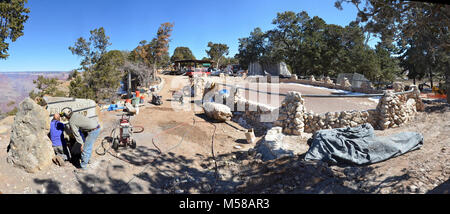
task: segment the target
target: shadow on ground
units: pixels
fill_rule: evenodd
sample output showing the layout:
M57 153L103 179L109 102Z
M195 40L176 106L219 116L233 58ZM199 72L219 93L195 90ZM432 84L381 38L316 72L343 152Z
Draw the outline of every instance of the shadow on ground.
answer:
M427 192L427 194L450 194L450 179L445 182L439 185L433 189Z
M334 193L345 194L386 193L380 190L387 188L396 193L403 193L406 191L399 188L402 182L411 178L407 172L403 175L384 178L382 174L373 173L376 167L370 166L330 166L326 163L317 161L304 161L304 155L292 157L285 157L274 160L263 162L251 155L246 151L239 151L227 154L218 155L215 160L210 156L205 156L197 153L195 160L169 152L161 154L157 150L141 146L133 150L127 150L122 152L120 164L110 164L103 162L98 168L97 172L76 174L76 181L81 193L88 194L95 194L110 193L117 194L140 193L154 193L158 194L177 193L234 193L238 194L243 193L259 194L263 193L316 194L327 194ZM35 184L44 184L47 192L37 192L57 194L61 193L61 182L50 179L34 179ZM448 193L449 180L428 193ZM129 171L133 167L138 170Z

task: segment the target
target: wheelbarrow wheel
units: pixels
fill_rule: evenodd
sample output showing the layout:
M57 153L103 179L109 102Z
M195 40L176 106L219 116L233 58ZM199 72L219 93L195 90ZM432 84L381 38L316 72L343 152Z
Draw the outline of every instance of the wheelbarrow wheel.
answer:
M117 151L119 147L119 139L115 138L114 139L112 144L112 148Z
M135 140L133 139L130 145L131 148L134 149L135 149L137 145Z

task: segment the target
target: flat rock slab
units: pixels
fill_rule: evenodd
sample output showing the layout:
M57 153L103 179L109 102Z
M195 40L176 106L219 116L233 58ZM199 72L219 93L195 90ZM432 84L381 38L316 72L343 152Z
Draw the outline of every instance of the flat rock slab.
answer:
M65 97L53 97L45 96L44 98L45 102L46 100L47 106L46 108L49 113L48 117L52 117L50 115L61 112L63 108L68 107L70 107L74 112L78 112L89 118L98 118L97 106L95 101L88 99L69 98Z

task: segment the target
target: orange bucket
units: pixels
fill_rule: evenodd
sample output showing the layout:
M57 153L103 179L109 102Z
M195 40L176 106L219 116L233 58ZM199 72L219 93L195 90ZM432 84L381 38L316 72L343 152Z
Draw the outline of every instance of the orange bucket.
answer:
M126 103L130 103L131 105L131 99L126 99Z
M140 97L140 91L136 91L136 97Z

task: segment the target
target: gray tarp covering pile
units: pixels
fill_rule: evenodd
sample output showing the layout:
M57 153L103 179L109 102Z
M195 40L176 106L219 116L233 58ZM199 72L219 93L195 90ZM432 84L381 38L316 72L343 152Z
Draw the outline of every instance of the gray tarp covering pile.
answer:
M305 160L322 160L322 161L334 164L350 164L365 165L379 162L398 156L410 151L420 148L423 144L423 134L412 132L404 132L386 137L376 137L374 134L374 128L369 124L367 123L357 127L340 128L317 131L311 139L311 144L309 149L305 156Z

